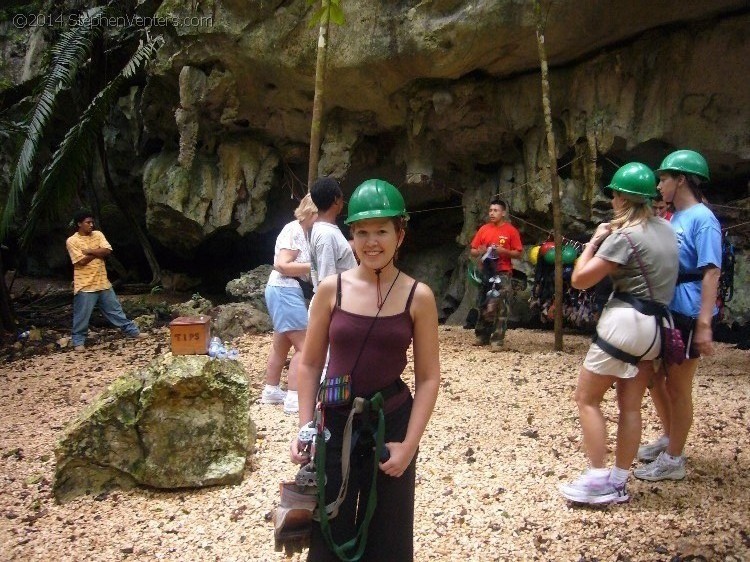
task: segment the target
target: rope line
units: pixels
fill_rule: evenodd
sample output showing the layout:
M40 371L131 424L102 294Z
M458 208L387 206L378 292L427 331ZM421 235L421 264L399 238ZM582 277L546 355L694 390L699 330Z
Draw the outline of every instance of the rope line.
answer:
M409 215L417 214L421 213L428 212L443 210L455 209L460 208L464 208L464 206L462 205L457 205L453 206L437 207L433 208L413 211L409 211Z
M535 224L525 220L515 215L508 213L508 215L519 221L524 223L537 229L547 234L548 238L552 238L554 234L553 230L543 228ZM571 239L565 236L561 235L563 245L570 245L574 247L578 250L582 249L583 243L577 240Z
M744 211L748 211L748 207L739 207L727 205L708 203L707 206L712 207L728 209L733 210Z
M543 172L540 171L535 177L523 184L518 185L514 185L507 190L496 193L494 196L500 196L505 197L509 194L518 189L531 185L542 177ZM578 160L584 158L584 155L579 155L571 160L571 161L555 169L557 173L558 172L571 165Z
M725 232L735 228L741 227L746 225L750 225L750 221L745 221L747 222L740 223L723 229Z

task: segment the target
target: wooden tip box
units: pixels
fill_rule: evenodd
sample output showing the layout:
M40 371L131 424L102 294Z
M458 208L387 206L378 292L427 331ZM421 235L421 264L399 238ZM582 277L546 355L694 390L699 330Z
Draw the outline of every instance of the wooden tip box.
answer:
M170 330L171 350L174 355L207 354L210 340L210 317L206 316L193 317L183 316L176 318L170 322L169 326Z

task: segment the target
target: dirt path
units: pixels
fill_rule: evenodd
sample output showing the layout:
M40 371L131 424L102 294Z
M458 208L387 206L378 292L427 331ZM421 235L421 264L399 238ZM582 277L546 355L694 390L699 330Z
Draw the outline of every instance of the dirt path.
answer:
M566 353L553 353L551 333L523 330L509 332L506 352L495 354L469 347L473 334L455 327L441 327L443 381L437 407L421 448L417 479L416 560L679 560L701 555L707 560L750 561L750 373L750 354L719 343L717 356L704 360L695 384L696 418L688 449L688 477L683 481L657 484L633 481L630 486L632 503L598 510L574 508L563 502L556 489L561 482L576 477L585 466L576 411L571 397L588 338L566 335ZM273 551L272 524L265 519L277 499L278 480L294 476L295 468L287 461L286 446L297 422L278 407L252 404L251 414L259 429L257 452L241 486L177 491L138 490L78 499L64 505L55 504L50 494L54 470L54 444L64 425L116 377L167 350L168 333L162 329L143 342L119 340L96 345L84 354L63 351L2 365L0 377L0 560L259 560L286 560L285 555ZM237 343L255 393L259 394L270 336L244 336ZM644 401L645 436L653 437L657 430L652 407ZM617 417L612 392L604 405L610 422Z

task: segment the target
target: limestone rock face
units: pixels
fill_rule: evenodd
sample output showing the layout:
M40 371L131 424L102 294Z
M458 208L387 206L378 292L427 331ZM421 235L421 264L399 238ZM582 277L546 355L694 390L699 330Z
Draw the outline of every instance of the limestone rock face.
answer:
M354 0L345 5L346 25L332 28L327 63L324 128L318 172L339 177L347 194L366 177L384 177L403 188L409 210L463 203L463 223L453 237L463 247L483 220L488 195L499 193L509 201L513 214L542 227L551 227L550 167L545 142L533 3L508 0L437 0L419 3L388 3ZM740 77L750 73L750 15L743 0L609 3L586 0L555 2L547 15L545 37L550 69L551 104L558 151L565 228L567 235L590 231L611 209L598 190L619 164L636 159L656 166L670 150L680 147L699 148L711 162L714 184L729 183L739 192L750 155L750 92ZM225 137L252 138L274 149L285 166L306 166L314 81L316 30L300 24L311 17L303 2L268 2L252 10L231 1L214 5L212 26L182 27L162 51L144 92L144 106L163 105L157 93L173 92L172 99L194 117L168 121L149 118L151 136L161 139L190 137L198 123L197 144L201 146L192 168L191 193L204 192L204 200L193 208L208 220L193 219L180 233L194 245L214 228L205 199L212 193L201 185L219 183L219 149ZM177 0L163 3L159 11L178 16L202 12L191 3ZM524 239L534 243L541 230L519 222ZM191 205L169 205L169 212L190 216ZM162 219L162 226L174 229L184 218ZM276 179L268 193L283 186ZM152 206L154 216L165 208ZM188 198L177 189L173 197Z
M249 302L227 303L219 307L214 311L215 317L212 323L212 332L223 340L230 340L248 333L262 333L271 331L272 327L271 320L264 307L260 308Z
M254 428L248 414L248 387L246 374L238 361L212 360L205 356L174 356L167 354L143 370L121 377L81 415L67 426L56 448L57 463L54 490L57 499L62 502L83 493L96 493L116 487L143 485L159 488L195 487L237 483L242 479L249 444L254 438Z
M265 310L264 299L264 293L267 281L271 272L273 269L273 265L262 265L248 272L242 273L240 277L232 280L228 282L225 289L227 294L232 297L243 300L249 300Z
M734 283L734 292L732 300L726 304L725 313L725 321L730 325L736 322L742 325L747 325L750 314L750 293L747 289L750 285L750 262L745 255L736 255Z
M148 160L144 172L144 194L147 206L146 219L149 232L163 244L178 253L188 254L203 241L206 236L219 229L231 228L241 235L252 231L263 222L266 212L266 196L274 180L274 170L280 161L273 150L249 139L221 142L214 155L190 155L187 148L178 154L163 152ZM189 162L190 168L184 168L181 163Z
M526 131L542 125L533 3L508 0L444 0L409 4L353 0L346 5L347 25L331 31L325 100L328 111L325 142L353 149L367 135L396 130L410 180L439 171L445 147L453 159L465 154L480 161L509 160L508 147ZM546 46L552 69L553 110L569 147L588 133L597 136L605 152L618 135L631 143L678 134L681 142L706 147L707 137L729 145L739 140L735 134L716 135L722 118L737 131L748 118L746 114L737 124L732 116L745 98L739 81L728 80L725 66L743 62L734 55L748 48L741 0L671 2L657 3L642 1L608 4L587 0L556 2L547 16ZM221 74L225 87L213 99L213 106L200 102L230 131L240 123L250 131L264 131L282 147L308 141L317 30L299 24L310 17L302 2L268 4L259 10L238 9L234 4L223 3L211 26L179 28L179 37L163 51L159 74L165 79L180 75L180 100L183 96L183 65L200 66L207 75ZM176 1L162 4L161 12L184 16L193 10L193 3ZM689 29L659 29L677 22L689 23L700 19L712 22ZM345 164L321 160L321 173L346 171ZM233 119L218 118L229 109ZM739 14L715 19L719 14ZM682 120L692 122L683 130Z
M211 301L195 293L192 298L185 302L177 304L172 306L171 311L173 316L193 316L210 315L210 312L214 305Z

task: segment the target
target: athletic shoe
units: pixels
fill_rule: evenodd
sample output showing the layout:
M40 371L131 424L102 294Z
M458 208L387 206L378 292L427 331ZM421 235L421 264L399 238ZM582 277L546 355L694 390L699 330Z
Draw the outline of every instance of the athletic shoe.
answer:
M613 484L613 487L618 494L617 498L612 503L624 503L629 501L630 497L627 491L626 484L624 483L618 486Z
M298 396L296 392L293 393L287 392L283 404L283 410L285 414L294 414L298 413L299 409L298 400Z
M503 350L504 348L504 340L492 340L490 343L490 351L493 352L499 352Z
M573 502L597 505L611 503L621 503L629 500L624 484L620 489L616 489L614 485L610 482L608 476L594 476L588 471L575 481L569 484L562 485L559 489L562 495L567 499Z
M80 345L74 346L74 350L77 352L82 352L86 351L86 349L84 345L82 344Z
M668 456L666 452L661 452L653 462L634 470L634 476L639 479L648 481L675 480L680 480L684 478L686 474L685 467L685 460L684 456L678 457L677 461L672 461Z
M668 437L662 436L650 443L640 446L637 453L637 458L642 461L651 462L655 460L667 448L669 441Z
M496 347L502 348L504 345L504 338L505 334L500 334L496 332L491 335L490 340L490 345Z
M260 402L262 404L280 404L284 402L286 396L286 392L282 390L277 386L275 387L265 387L262 392Z

